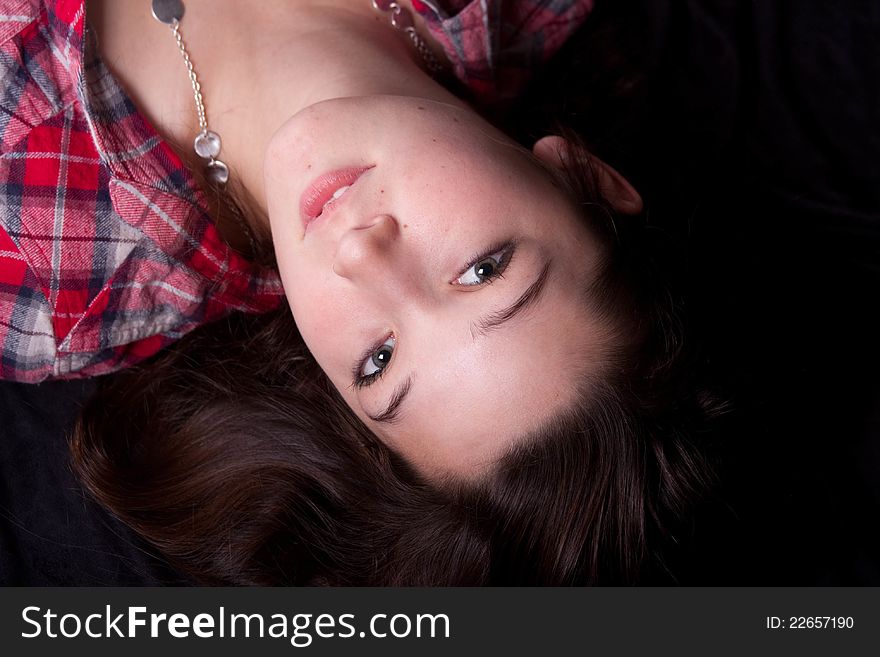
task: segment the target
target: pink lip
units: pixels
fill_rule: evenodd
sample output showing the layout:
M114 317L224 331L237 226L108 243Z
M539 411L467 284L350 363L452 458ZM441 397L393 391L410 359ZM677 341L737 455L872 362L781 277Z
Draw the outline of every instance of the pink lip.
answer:
M322 175L312 182L310 186L305 190L301 198L300 207L302 221L305 230L309 231L317 219L322 218L329 214L329 210L337 205L336 200L325 207L336 191L343 187L353 185L361 176L365 172L375 165L364 167L356 167L337 170Z

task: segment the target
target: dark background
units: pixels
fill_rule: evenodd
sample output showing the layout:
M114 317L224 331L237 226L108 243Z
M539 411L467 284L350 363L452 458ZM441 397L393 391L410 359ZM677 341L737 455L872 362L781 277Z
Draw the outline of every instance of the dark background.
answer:
M721 487L696 518L691 535L684 537L673 572L681 584L880 584L880 358L878 354L880 281L880 3L856 0L831 3L773 0L742 2L718 0L624 0L599 4L585 29L560 55L561 65L542 78L519 113L522 125L552 124L552 114L562 107L564 120L585 136L594 150L630 178L646 200L648 223L683 247L689 315L703 349L702 364L734 409L720 435L702 437L719 462Z
M87 496L76 481L69 465L66 433L75 420L79 408L94 387L93 381L60 381L34 385L0 382L0 584L37 586L58 585L96 586L101 585L150 585L180 581L128 529L112 518Z

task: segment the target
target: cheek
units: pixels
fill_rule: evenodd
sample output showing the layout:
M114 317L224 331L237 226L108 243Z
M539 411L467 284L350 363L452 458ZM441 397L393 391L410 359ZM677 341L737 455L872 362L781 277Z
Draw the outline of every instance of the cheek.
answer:
M341 309L331 302L329 304L321 294L312 295L307 293L298 298L295 306L291 305L296 321L302 336L310 350L318 357L327 352L328 348L339 342L339 335L343 326Z
M328 288L327 281L305 267L290 266L281 270L286 296L299 331L309 350L324 370L329 372L333 363L339 360L339 345L344 342L343 338L346 324L346 307L340 300L340 296Z

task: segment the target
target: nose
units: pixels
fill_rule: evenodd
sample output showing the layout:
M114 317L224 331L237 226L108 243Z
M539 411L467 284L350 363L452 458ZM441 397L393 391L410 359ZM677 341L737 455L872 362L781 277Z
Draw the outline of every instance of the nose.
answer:
M345 232L340 239L333 262L333 270L336 275L354 281L365 278L375 280L392 266L392 261L396 256L396 249L399 236L399 228L396 220L391 215L381 214L374 216Z

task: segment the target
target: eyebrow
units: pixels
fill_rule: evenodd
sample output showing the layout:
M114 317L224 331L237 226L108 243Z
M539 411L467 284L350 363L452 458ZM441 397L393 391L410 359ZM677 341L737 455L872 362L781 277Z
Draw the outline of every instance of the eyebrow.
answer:
M481 336L511 320L536 303L539 299L549 277L552 260L548 260L534 282L510 305L478 320L472 325L471 332L475 340L477 336L474 331ZM411 375L396 390L385 409L375 415L367 414L370 419L378 423L393 423L398 419L400 407L411 390L413 379Z

